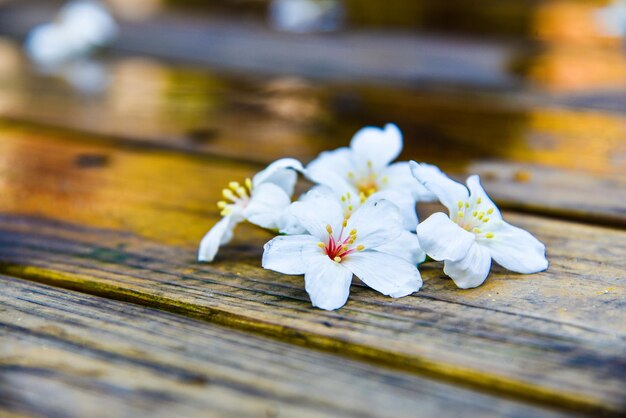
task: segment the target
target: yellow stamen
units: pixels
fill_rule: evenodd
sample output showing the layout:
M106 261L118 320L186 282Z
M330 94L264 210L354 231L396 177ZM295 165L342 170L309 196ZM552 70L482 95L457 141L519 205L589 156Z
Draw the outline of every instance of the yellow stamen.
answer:
M351 193L349 192L347 192L346 195L348 199L351 199Z
M475 217L477 216L478 212L479 211L473 211L472 215Z
M217 207L221 209L223 209L228 205L227 202L223 201L219 201L218 203L217 201Z
M354 173L351 171L350 170L347 174L347 175L349 178L353 178L354 177Z
M341 196L341 201L344 202L346 201L346 196L344 195Z
M349 233L349 235L355 235L357 234L357 230L356 229L352 229Z
M342 257L337 256L335 258L334 256L334 261L338 263L340 263L342 259L340 258Z
M368 160L367 163L368 168L370 168L370 170L373 166L373 162L370 160Z
M342 225L344 228L348 225L347 224L348 220L346 219L344 219Z
M318 241L317 246L323 249L325 249L326 246L325 245L323 242L319 242Z
M488 214L492 214L494 212L494 208L492 208L488 210L487 213Z
M383 178L382 176L381 182L385 184L389 182L389 180L388 176L384 176Z
M240 187L239 183L235 181L230 181L228 185L231 190L235 191Z
M476 201L477 204L481 204L482 200L481 196L480 198L479 196Z
M223 189L222 194L224 198L229 200L234 201L236 198L232 191L228 189Z
M231 208L229 207L227 207L223 209L220 213L221 216L226 216L230 214L231 212Z
M486 236L486 238L490 239L494 237L494 234L492 232L488 232L485 236Z
M365 193L361 192L359 195L360 201L362 203L364 203L366 199L366 197Z
M458 201L458 209L461 209L463 207L463 203L462 201Z
M250 178L246 178L245 181L245 186L249 189L247 190L251 191L253 186L252 183L251 179Z
M349 211L352 211L353 209L353 205L349 205L348 208Z
M463 218L464 216L464 212L462 211L458 211L457 215L459 218Z
M331 227L328 223L326 226L326 230L328 234L332 234L333 232Z
M490 218L486 217L481 220L485 223L486 223L490 220L488 219Z
M469 208L470 204L469 206L469 202L465 202L465 207L468 208Z
M472 231L475 233L480 234L482 232L479 228L475 227Z
M364 245L359 245L356 247L357 251L363 251L365 249Z
M239 186L236 191L239 196L243 198L248 197L247 192L245 188L241 186Z

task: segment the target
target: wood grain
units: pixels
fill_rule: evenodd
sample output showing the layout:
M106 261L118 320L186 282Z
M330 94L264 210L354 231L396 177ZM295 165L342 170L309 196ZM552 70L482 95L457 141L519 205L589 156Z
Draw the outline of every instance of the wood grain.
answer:
M438 103L425 97L405 102L401 95L382 95L363 93L362 109L336 114L336 123L323 122L325 109L333 106L296 86L296 91L277 99L277 103L294 98L323 113L297 124L283 120L271 110L274 105L255 102L255 94L228 99L239 103L234 111L228 103L214 109L214 122L199 124L200 113L184 121L171 120L169 105L145 110L143 116L130 110L111 113L100 106L86 105L80 101L63 104L53 95L50 101L40 97L42 106L39 110L28 101L19 106L22 110L6 108L0 129L6 138L26 144L25 139L39 136L77 140L84 146L91 141L95 151L100 144L152 150L165 149L213 159L218 156L254 164L254 171L278 157L292 156L309 162L320 151L348 144L350 136L359 128L361 117L379 126L394 118L404 130L406 146L402 158L433 162L463 178L466 173L479 173L493 196L502 207L568 218L585 222L626 227L626 141L626 120L618 116L591 112L538 109L531 113L486 109L477 104L470 111L462 110L466 104L459 100L458 107L445 100ZM35 125L6 119L7 115L17 114L20 121L24 112L37 113L26 118L37 121ZM376 114L372 109L386 109L388 113ZM240 106L253 106L256 110L240 110ZM190 163L190 167L200 167L198 162ZM136 95L145 99L147 95L142 92ZM67 146L59 145L59 152Z
M40 416L90 417L171 416L301 416L306 417L327 416L348 417L465 416L561 416L555 412L488 396L414 376L366 365L334 356L303 349L154 310L35 284L8 277L0 277L0 339L0 415L9 412Z
M423 266L425 285L421 292L395 302L356 284L349 304L338 312L327 313L311 308L300 277L283 276L260 269L261 245L271 237L253 228L241 228L238 238L213 265L195 264L196 243L216 219L216 209L211 207L224 183L232 179L241 179L254 171L249 165L141 150L117 150L107 146L65 141L24 133L2 141L1 187L0 260L3 273L111 298L143 304L270 336L279 340L476 387L506 395L586 411L623 413L625 340L624 295L626 232L528 216L507 215L510 221L531 231L547 244L551 267L547 272L526 277L496 269L482 288L462 292L442 277L440 265Z

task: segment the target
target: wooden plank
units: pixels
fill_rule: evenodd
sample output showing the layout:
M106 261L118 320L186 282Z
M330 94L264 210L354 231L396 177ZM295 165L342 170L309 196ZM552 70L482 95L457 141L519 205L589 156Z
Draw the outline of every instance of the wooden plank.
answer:
M0 272L117 299L136 302L267 335L281 340L415 372L452 380L513 396L587 411L624 412L623 398L625 345L624 294L626 232L533 217L506 215L510 221L530 230L548 245L549 271L531 276L519 276L496 268L484 287L462 292L442 278L440 265L423 266L424 290L396 302L356 285L350 303L338 312L324 312L311 308L300 277L283 276L260 269L261 245L271 237L253 228L242 228L239 237L213 265L195 264L196 243L217 218L213 206L223 183L249 175L254 170L248 165L136 150L116 150L110 147L60 141L23 135L18 141L7 135L1 145L0 211L5 214L0 221Z
M36 90L17 91L0 113L4 118L1 128L5 134L51 135L50 129L17 122L26 120L59 127L54 136L134 146L138 144L201 155L220 156L262 164L287 155L308 161L322 151L347 144L351 135L365 122L381 125L390 120L396 120L405 133L406 147L402 157L433 162L454 173L479 172L498 203L504 207L539 213L548 213L577 220L626 227L626 141L626 118L619 115L579 110L494 108L495 104L477 99L468 111L468 99L423 95L408 95L398 92L364 89L358 92L355 106L349 105L339 89L333 98L324 98L324 91L295 85L266 102L256 93L240 94L238 89L253 89L254 83L248 86L199 84L211 92L203 99L189 98L193 111L175 117L171 109L186 108L185 102L159 102L160 98L144 91L126 91L124 86L141 85L141 77L151 73L144 64L129 63L129 78L119 83L120 103L86 102L49 86L43 89L35 106L29 98ZM181 92L194 88L194 83L203 80L201 74L184 72L179 76L190 83L177 86ZM283 105L310 114L295 123L286 115L276 114ZM201 123L205 111L215 116ZM331 118L325 109L338 109ZM216 98L217 102L201 102L208 97ZM553 193L556 184L560 193Z
M150 309L30 283L7 277L0 277L0 333L3 343L0 349L0 415L5 415L1 409L41 416L164 416L338 416L404 417L409 416L561 416L555 412L485 395L411 375L370 366L331 355L307 350Z

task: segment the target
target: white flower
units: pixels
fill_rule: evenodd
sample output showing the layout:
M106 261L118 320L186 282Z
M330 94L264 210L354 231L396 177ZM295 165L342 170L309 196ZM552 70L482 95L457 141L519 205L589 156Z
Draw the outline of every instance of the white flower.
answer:
M95 48L108 44L116 37L118 29L115 21L103 4L94 0L78 0L69 3L62 8L54 22L45 23L36 27L30 31L25 43L25 48L27 53L33 61L46 70L54 70L70 61L83 57L89 53Z
M395 124L387 124L384 129L366 127L358 131L351 140L350 147L344 147L331 151L324 152L307 166L306 175L311 181L330 187L338 196L351 197L355 207L369 200L386 199L395 204L402 213L404 228L414 230L417 224L415 205L416 201L427 201L437 199L434 195L413 179L408 162L391 163L401 153L403 144L401 132Z
M442 204L449 209L449 217L440 212L432 215L417 226L417 236L421 247L433 260L444 261L444 272L453 279L457 286L464 289L476 287L482 284L489 273L492 259L505 268L518 273L535 273L547 269L548 262L545 256L545 246L528 232L504 222L499 210L487 195L480 184L479 177L474 175L467 178L467 187L450 179L444 174L424 165L411 161L411 169L416 179L438 197Z
M408 295L420 289L422 281L415 264L407 260L412 257L409 253L416 243L416 237L403 229L401 217L396 206L385 200L367 202L346 219L341 203L334 194L317 193L317 195L292 204L289 210L306 231L306 234L276 237L265 245L262 264L264 268L291 275L304 275L306 289L314 306L327 310L338 309L346 303L353 274L370 287L386 295L400 297Z
M234 229L237 224L246 220L251 223L269 229L283 229L281 224L285 210L289 207L297 178L295 170L302 171L303 167L299 161L289 158L285 158L274 162L251 179L247 178L242 185L237 182L230 182L229 187L223 190L224 200L217 203L223 217L204 237L201 242L198 253L198 260L208 262L213 260L220 246L226 244L232 239Z
M415 265L422 263L426 259L426 254L421 248L414 232L404 229L398 237L378 247L378 251L400 256ZM326 186L320 185L313 187L304 195L300 198L300 202L318 198L332 198L330 196L337 198L335 191ZM290 235L306 233L306 231L299 223L297 217L292 214L290 210L283 215L283 224L291 228L286 228L280 232ZM349 192L339 198L343 213L344 218L350 218L353 212L359 208L361 204L354 204L353 196ZM375 199L370 198L366 202L371 203L381 200L386 200L381 198Z

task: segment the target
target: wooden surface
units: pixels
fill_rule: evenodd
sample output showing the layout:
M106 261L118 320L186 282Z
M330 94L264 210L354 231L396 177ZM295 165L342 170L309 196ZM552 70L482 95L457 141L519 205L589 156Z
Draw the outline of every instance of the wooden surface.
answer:
M165 48L157 36L178 21L158 20L123 27L126 48L114 45L114 57L100 63L108 76L99 90L77 92L66 78L40 75L27 66L13 42L0 42L0 275L0 416L204 416L208 413L226 416L476 416L626 415L626 108L619 82L609 92L576 72L563 77L549 64L563 57L548 45L555 37L541 32L543 47L533 58L545 70L539 78L511 70L502 63L534 48L499 40L473 40L460 47L449 40L406 34L384 38L371 33L341 34L331 48L322 36L308 39L308 51L326 51L330 68L306 72L308 57L288 52L303 46L257 25L205 27L206 49L197 63L213 65L214 71L168 64L134 55L141 46L143 53L188 61L192 48ZM281 275L260 268L261 247L272 235L248 225L239 226L236 238L211 265L195 262L198 241L219 218L216 202L228 181L245 179L276 158L290 155L308 162L321 151L346 145L354 131L364 124L380 125L395 121L406 135L403 158L434 162L459 177L479 172L487 190L504 209L505 219L532 232L546 244L550 269L536 275L517 275L496 266L482 288L459 291L433 261L420 267L425 283L421 292L395 301L354 282L349 304L337 312L312 309L301 278ZM209 52L241 45L249 34L255 34L255 66L280 49L293 66L274 73L246 67L239 57L231 63ZM380 80L390 67L368 57L398 43L396 54L420 44L422 48L396 66L389 80ZM199 28L186 24L170 38L171 45L184 45ZM423 59L433 61L419 77L407 70ZM461 75L462 57L484 66ZM0 31L19 34L25 27L14 20ZM424 204L418 208L422 219L438 207ZM230 34L220 47L206 41ZM353 46L356 59L342 57ZM346 78L360 64L363 72Z
M620 411L623 407L625 334L623 309L626 235L624 231L527 216L507 216L510 221L531 231L547 244L551 268L543 274L521 276L496 269L482 288L459 292L449 280L442 278L439 265L424 266L424 290L395 302L357 285L347 306L332 314L311 308L300 277L283 276L260 269L261 246L271 236L252 228L245 228L234 244L222 252L217 263L204 265L194 262L197 242L216 219L218 209L210 204L219 198L220 185L249 175L254 169L245 163L192 157L153 150L126 150L108 145L84 143L36 133L5 131L1 152L4 157L1 210L6 214L1 223L2 273L101 296L148 305L301 345L532 401L588 411ZM89 157L98 164L84 164Z
M562 416L557 412L526 405L454 387L409 374L389 370L269 340L151 309L107 300L0 276L3 291L0 297L0 335L4 339L0 351L0 391L6 408L17 412L71 417L100 416L104 407L107 416L130 416L148 413L152 416L207 416L208 411L217 416L339 416L452 416L461 409L465 416Z

